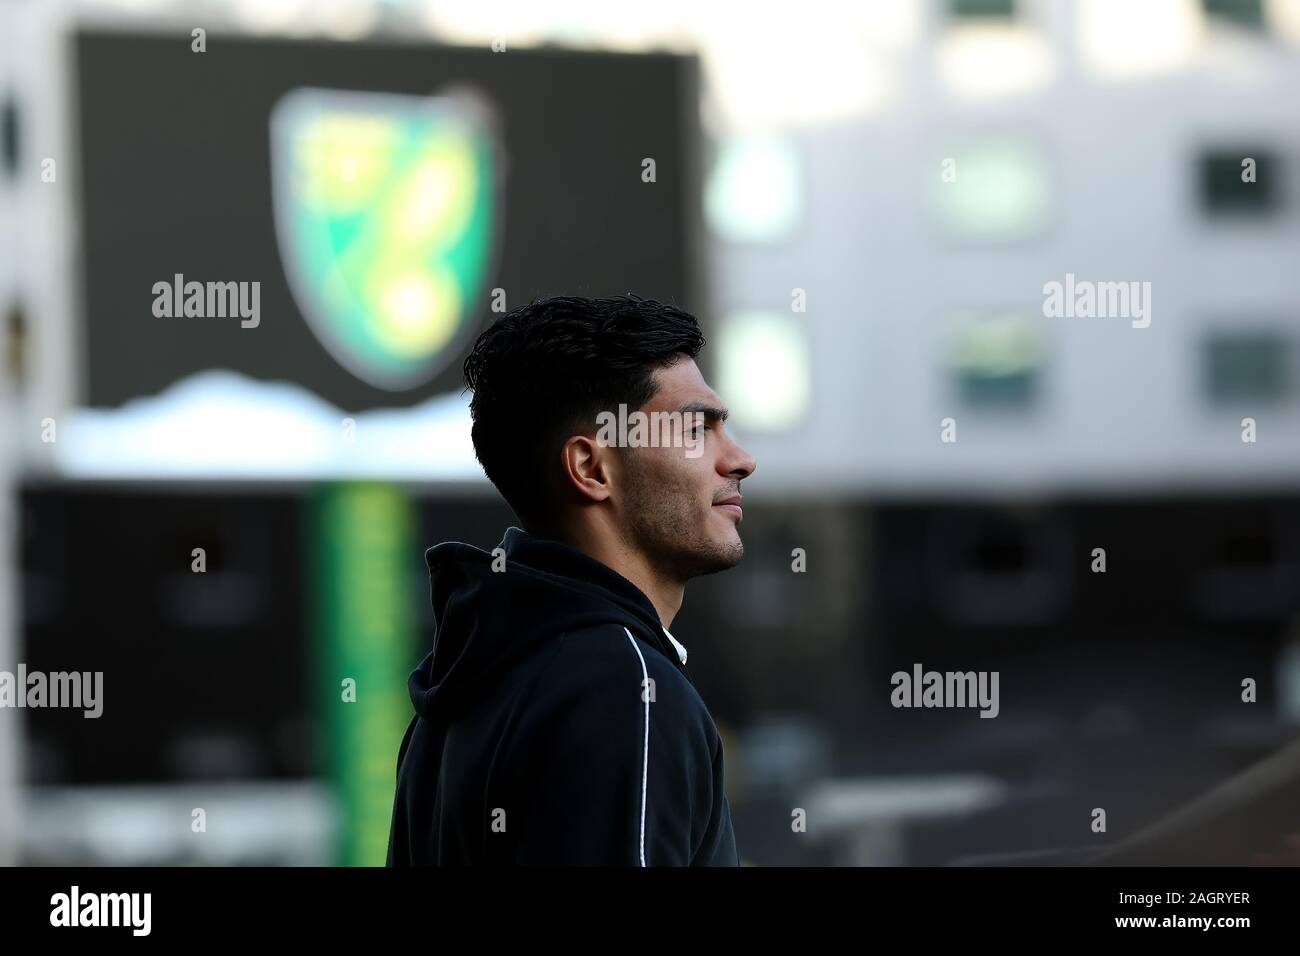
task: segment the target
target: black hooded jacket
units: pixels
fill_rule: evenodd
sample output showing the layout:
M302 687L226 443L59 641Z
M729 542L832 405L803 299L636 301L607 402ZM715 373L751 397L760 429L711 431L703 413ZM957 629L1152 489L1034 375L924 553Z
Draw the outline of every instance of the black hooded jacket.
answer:
M433 649L410 676L409 690L415 711L400 750L387 865L739 865L729 806L724 792L723 747L715 725L649 599L631 582L578 549L510 527L501 543L503 559L464 543L446 542L426 551L437 630Z

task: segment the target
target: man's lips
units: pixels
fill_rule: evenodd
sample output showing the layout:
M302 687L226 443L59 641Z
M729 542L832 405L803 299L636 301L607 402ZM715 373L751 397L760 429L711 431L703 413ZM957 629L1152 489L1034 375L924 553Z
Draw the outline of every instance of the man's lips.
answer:
M742 496L738 495L734 495L727 498L714 502L713 507L720 508L739 515L743 514L741 506Z

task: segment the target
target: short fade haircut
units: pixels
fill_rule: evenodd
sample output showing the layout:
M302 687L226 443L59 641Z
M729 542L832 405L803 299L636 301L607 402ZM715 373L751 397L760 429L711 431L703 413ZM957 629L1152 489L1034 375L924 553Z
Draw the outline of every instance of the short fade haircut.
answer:
M463 366L467 386L471 391L472 443L485 472L528 531L550 531L556 523L559 483L558 452L569 436L595 432L598 414L626 403L630 412L641 408L659 390L653 373L685 356L694 360L706 343L696 317L678 307L630 295L599 298L561 296L539 299L507 313L478 336Z

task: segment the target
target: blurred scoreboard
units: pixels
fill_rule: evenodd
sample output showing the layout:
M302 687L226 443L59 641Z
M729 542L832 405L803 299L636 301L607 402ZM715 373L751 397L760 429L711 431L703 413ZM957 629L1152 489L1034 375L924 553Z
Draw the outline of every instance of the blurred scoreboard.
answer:
M83 304L79 406L114 407L207 369L227 369L261 382L290 382L346 411L409 406L462 386L460 366L472 336L499 312L543 295L636 293L695 306L698 103L695 59L674 55L443 47L420 43L300 42L210 34L201 53L187 31L140 34L83 29L73 36ZM653 182L642 177L646 159L655 161Z

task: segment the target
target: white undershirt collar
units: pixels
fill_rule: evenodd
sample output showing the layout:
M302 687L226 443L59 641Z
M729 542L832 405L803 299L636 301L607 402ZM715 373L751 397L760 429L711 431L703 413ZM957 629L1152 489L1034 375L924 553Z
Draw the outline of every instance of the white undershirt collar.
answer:
M681 663L685 666L687 659L687 649L681 643L677 641L669 631L664 626L663 631L673 645L677 652Z

